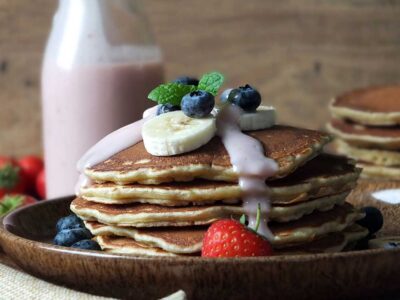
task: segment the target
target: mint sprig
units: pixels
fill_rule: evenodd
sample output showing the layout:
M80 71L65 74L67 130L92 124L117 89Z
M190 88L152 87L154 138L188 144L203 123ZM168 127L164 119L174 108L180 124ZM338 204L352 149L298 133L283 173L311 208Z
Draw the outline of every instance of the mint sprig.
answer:
M175 82L163 84L160 85L154 89L149 93L148 98L153 101L158 102L158 104L170 104L180 106L182 97L189 93L199 90L203 90L212 94L216 96L220 87L221 87L224 81L224 77L221 73L217 72L211 72L203 75L199 82L198 86L191 85L187 85Z
M191 85L186 85L178 83L168 83L166 84L162 84L156 88L152 90L148 96L149 99L159 103L160 104L165 104L180 105L183 96L191 92L195 91L198 87Z
M221 73L217 72L213 72L203 75L199 82L198 89L199 90L203 90L208 92L214 95L215 97L218 93L218 91L223 84L224 82L224 77Z

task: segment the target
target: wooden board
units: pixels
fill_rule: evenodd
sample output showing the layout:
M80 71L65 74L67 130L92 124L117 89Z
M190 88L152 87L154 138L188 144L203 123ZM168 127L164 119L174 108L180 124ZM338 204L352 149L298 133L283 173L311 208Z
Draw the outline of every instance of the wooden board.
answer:
M355 87L400 81L400 1L314 0L249 0L244 2L239 0L206 0L202 1L188 0L154 0L143 1L157 39L165 54L167 78L171 79L178 75L189 73L196 75L215 69L227 73L229 85L252 83L261 90L265 103L273 104L279 109L279 121L312 128L322 127L328 117L326 106L332 96ZM42 52L55 6L55 0L20 1L0 0L0 153L19 154L41 151L39 78Z

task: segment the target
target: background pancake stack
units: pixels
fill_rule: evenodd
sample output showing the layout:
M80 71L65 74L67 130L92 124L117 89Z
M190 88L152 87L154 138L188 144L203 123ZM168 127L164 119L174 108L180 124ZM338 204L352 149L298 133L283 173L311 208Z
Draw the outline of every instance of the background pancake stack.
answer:
M71 203L71 210L85 221L86 226L95 236L103 250L114 253L124 253L143 256L154 255L161 256L200 255L203 237L209 225L217 220L225 218L239 218L244 212L241 203L241 191L238 185L238 176L231 166L229 156L219 138L215 137L206 145L192 152L168 157L156 157L147 153L142 142L130 147L92 168L86 170L86 174L96 183L81 189L81 196ZM360 170L344 158L321 153L323 146L331 140L329 135L314 131L284 126L274 126L273 128L246 133L257 139L263 144L266 156L275 160L280 166L276 176L269 181L272 207L269 216L269 226L275 236L271 242L276 254L341 251L359 239L367 235L367 231L354 223L364 215L345 202L345 198L356 184Z
M384 87L376 87L353 91L338 97L334 99L330 107L331 112L334 118L327 126L328 130L336 136L335 147L337 152L348 156L357 160L359 166L363 168L362 177L369 177L399 180L400 174L400 86L386 86Z

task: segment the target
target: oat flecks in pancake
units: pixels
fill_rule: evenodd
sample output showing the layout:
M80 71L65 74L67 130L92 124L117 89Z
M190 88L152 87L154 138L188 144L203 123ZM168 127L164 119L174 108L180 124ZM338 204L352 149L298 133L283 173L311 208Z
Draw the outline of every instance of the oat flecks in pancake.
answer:
M230 162L230 158L220 139L216 136L206 145L192 152L168 157L158 157L150 155L145 149L142 142L122 151L105 161L86 171L87 175L96 181L110 181L120 183L129 183L136 182L154 184L171 181L189 181L197 177L209 179L236 182L239 177L233 170ZM328 134L315 131L285 126L276 126L267 130L254 131L246 133L256 138L263 144L266 156L277 161L279 168L276 178L283 177L294 171L299 166L315 156L330 139Z
M338 206L331 210L324 212L315 212L312 214L305 216L298 220L292 222L284 223L271 222L269 225L271 230L275 236L274 245L278 246L282 244L295 243L299 242L312 241L316 236L320 236L332 232L339 232L351 225L356 221L362 218L365 215L359 211L354 209L352 205L345 203L344 205Z
M309 243L293 245L289 246L286 248L275 249L275 254L286 254L295 254L318 253L326 253L339 252L344 250L348 245L357 241L367 236L368 234L368 230L356 224L354 224L340 232L335 232L327 234L317 238Z
M171 253L158 248L150 247L139 243L129 238L125 238L110 236L98 236L95 238L103 251L111 253L122 254L128 254L136 256L176 256L176 254Z
M85 220L96 220L106 224L125 226L147 227L166 226L182 226L208 224L216 220L231 217L237 217L243 214L244 210L241 206L233 205L222 205L182 207L165 207L156 205L142 204L108 205L91 202L80 199L75 199L71 205L71 210ZM295 220L316 210L325 211L331 209L334 205L343 204L349 191L335 195L332 195L301 203L281 206L272 206L269 215L270 220L281 222L285 222Z
M366 235L365 229L361 230L358 228L353 228L354 225L341 232L327 234L307 243L291 246L287 248L274 249L274 255L285 255L317 253L328 253L342 251L348 244L358 240ZM129 254L137 256L166 256L168 252L163 251L154 246L141 244L130 238L114 236L100 236L96 238L105 252L116 253ZM170 253L173 255L183 255L178 253ZM199 255L199 251L191 253Z
M337 206L332 210L325 212L316 212L299 220L286 223L271 223L270 228L275 238L271 242L274 247L281 248L289 247L303 243L307 243L312 241L319 237L330 233L343 231L346 228L354 224L354 222L364 216L358 211L353 209L352 205L346 204L342 206ZM137 239L141 229L127 227L122 229L117 226L112 225L107 227L109 234L126 236ZM151 243L149 244L161 246L165 249L168 248L173 248L173 244L164 242L155 241L155 238L146 238L146 231L142 231L140 242ZM158 228L154 228L147 232L157 232ZM179 247L175 247L175 252L179 252ZM88 228L93 230L89 225ZM94 224L90 222L88 224ZM200 231L206 229L200 229Z
M85 222L85 226L90 230L93 235L109 235L129 237L142 244L149 246L160 248L166 251L174 253L185 254L197 253L201 251L203 237L207 229L206 227L161 228L138 229L132 228L125 228L103 224L96 222Z
M237 183L216 182L198 179L189 182L180 182L166 183L158 185L142 185L138 184L118 185L110 183L98 184L82 189L82 197L87 200L101 203L116 204L133 203L137 202L157 204L171 206L189 205L190 202L210 204L210 201L241 199L241 191ZM297 170L292 174L285 178L268 182L271 192L271 202L279 204L287 204L306 201L310 199L321 197L342 192L354 187L358 178L360 171L347 159L342 157L325 154L321 154ZM157 200L157 202L149 200L145 198Z

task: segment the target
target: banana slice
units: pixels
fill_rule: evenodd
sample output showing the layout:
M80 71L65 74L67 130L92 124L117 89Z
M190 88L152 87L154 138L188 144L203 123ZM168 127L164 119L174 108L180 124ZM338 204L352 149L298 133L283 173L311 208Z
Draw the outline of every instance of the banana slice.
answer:
M216 132L216 121L214 117L202 118L201 119L191 118L187 116L181 111L175 111L160 115L148 121L143 126L142 133L143 140L146 151L155 156L170 156L184 153L192 151L208 143L214 136Z
M240 127L242 131L247 131L265 129L272 127L276 124L276 115L274 107L266 106L261 106L254 112L245 112L241 115L240 120Z

